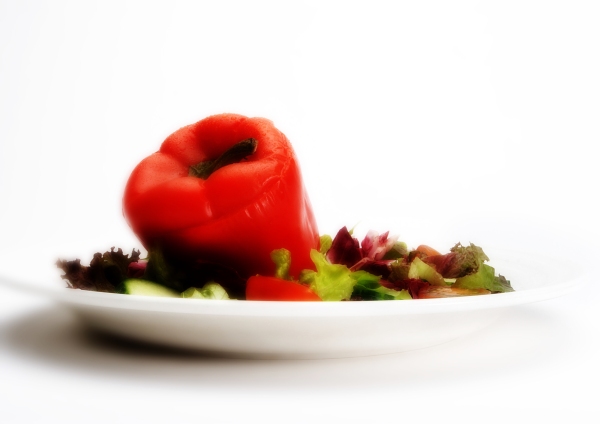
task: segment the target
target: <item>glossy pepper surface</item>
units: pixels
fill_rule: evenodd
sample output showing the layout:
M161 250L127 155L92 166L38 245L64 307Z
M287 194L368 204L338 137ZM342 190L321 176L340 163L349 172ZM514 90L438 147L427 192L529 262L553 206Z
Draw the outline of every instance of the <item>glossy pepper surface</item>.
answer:
M133 171L127 184L124 197L124 213L133 230L148 250L160 249L165 255L194 261L213 262L233 268L243 277L259 274L272 275L274 266L269 254L274 250L284 248L290 251L292 260L290 272L296 277L302 269L314 268L309 255L311 249L318 248L319 238L316 222L302 180L297 160L289 141L269 120L230 114L223 114L210 117L176 131L163 142L159 150L142 161ZM222 159L248 140L252 143L250 148L233 159Z

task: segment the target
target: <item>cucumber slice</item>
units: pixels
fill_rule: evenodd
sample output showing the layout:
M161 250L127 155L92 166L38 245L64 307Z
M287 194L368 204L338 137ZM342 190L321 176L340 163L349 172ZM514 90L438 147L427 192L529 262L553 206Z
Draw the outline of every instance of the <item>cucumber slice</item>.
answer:
M171 297L182 297L179 293L164 286L150 281L138 279L128 279L123 282L124 292L126 294L144 296Z
M200 289L192 287L183 292L181 295L184 298L214 299L219 300L226 300L230 299L227 293L223 287L217 283L209 282Z

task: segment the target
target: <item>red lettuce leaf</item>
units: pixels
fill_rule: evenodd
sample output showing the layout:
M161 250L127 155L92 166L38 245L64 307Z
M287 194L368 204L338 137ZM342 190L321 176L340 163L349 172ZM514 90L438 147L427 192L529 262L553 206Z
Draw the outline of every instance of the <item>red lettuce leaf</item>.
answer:
M363 258L349 269L352 271L362 270L385 279L389 277L391 271L390 264L395 261L389 260L376 260L369 258Z
M144 260L140 260L136 262L131 262L128 267L127 273L127 277L130 278L140 279L140 278L144 277L147 266L148 261Z
M459 278L477 272L481 264L489 259L481 248L471 243L469 246L463 246L459 243L452 248L450 253L443 255L426 256L422 260L435 268L437 272L441 274L444 278Z
M346 227L342 227L339 231L333 241L331 246L327 252L326 258L333 264L338 264L345 265L353 271L363 270L383 278L388 278L390 271L390 264L394 261L389 258L384 259L389 252L395 248L399 251L391 256L399 256L402 252L402 245L396 243L396 237L389 238L387 232L380 235L373 231L369 231L361 243L352 236Z
M327 259L333 264L339 264L346 265L349 269L355 264L362 259L362 254L359 241L350 234L347 228L345 226L339 230L332 243L326 255Z
M396 241L397 241L397 237L388 238L389 232L386 232L380 235L373 231L369 231L361 243L362 256L375 260L379 260L383 258L389 250L393 248Z
M78 258L72 261L58 260L56 265L65 273L60 277L66 280L69 288L105 292L118 292L121 288L121 284L129 275L129 265L139 261L140 251L133 250L130 256L123 253L121 248L114 252L114 247L103 254L99 253L95 253L91 261L89 266L83 266Z
M398 281L381 280L380 284L388 288L396 290L407 290L413 299L417 299L420 298L420 293L427 289L432 285L427 282L419 279L412 279L406 278Z

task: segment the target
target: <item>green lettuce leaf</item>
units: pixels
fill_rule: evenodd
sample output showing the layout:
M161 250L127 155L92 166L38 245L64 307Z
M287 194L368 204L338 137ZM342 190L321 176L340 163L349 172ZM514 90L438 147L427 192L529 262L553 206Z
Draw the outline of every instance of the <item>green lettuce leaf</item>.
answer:
M320 237L320 247L319 251L324 254L327 254L332 245L333 241L332 237L329 235L325 234Z
M446 286L447 284L442 275L437 272L433 267L424 262L419 258L415 257L410 266L408 274L408 279L420 279L428 282L431 284L438 286Z
M311 257L316 267L316 271L309 270L305 270L301 273L300 281L309 284L310 288L324 301L335 301L348 300L355 297L365 300L397 300L412 299L407 290L403 290L399 291L387 288L380 284L381 277L374 275L362 270L352 272L347 266L339 264L332 264L323 253L315 250L311 250Z
M286 280L291 280L289 272L291 265L291 253L287 249L281 248L283 249L277 249L272 251L270 256L276 267L274 276L281 279Z
M312 291L316 293L323 301L335 301L348 300L351 296L357 280L352 277L352 273L346 265L335 264L331 264L327 259L324 254L316 250L312 249L310 253L311 258L316 267L316 271L306 270L301 273L300 281L309 284Z
M393 245L385 254L382 259L387 260L396 260L408 256L408 249L406 243L400 241L396 241Z
M456 279L456 281L453 285L453 287L476 290L474 289L487 289L493 293L508 292L513 291L509 281L502 276L496 277L494 268L486 264L482 264L476 273L472 274Z
M499 275L495 277L495 287L499 289L500 290L493 290L493 292L509 292L514 291L509 280L507 280L503 275Z
M446 271L444 275L450 278L462 277L469 274L475 273L484 262L489 261L488 257L484 252L481 247L477 246L472 243L468 246L462 246L459 242L449 251L455 255L451 262L451 266Z
M388 277L390 281L400 281L408 279L408 272L409 274L411 264L405 260L400 258L390 264L390 270L391 268L390 276Z
M380 284L380 277L376 276L365 271L357 271L352 273L352 277L356 280L352 296L360 298L362 300L407 300L412 298L407 290L400 290L400 291L387 288Z

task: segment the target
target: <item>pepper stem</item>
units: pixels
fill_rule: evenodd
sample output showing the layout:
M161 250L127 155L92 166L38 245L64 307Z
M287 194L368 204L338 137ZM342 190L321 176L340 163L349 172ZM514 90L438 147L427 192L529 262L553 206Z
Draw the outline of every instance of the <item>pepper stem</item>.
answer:
M204 161L189 167L189 175L206 180L215 171L223 167L234 163L238 163L255 152L258 144L257 140L253 138L248 138L237 143L231 147L220 156L217 159Z

